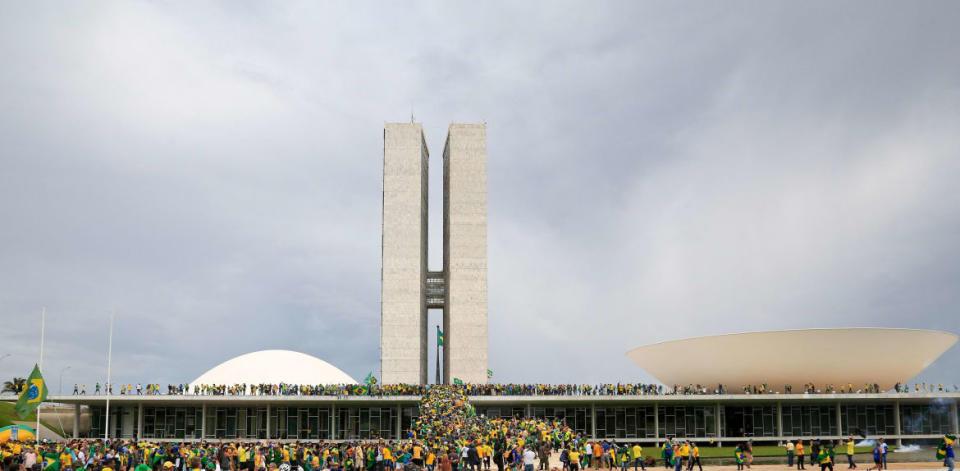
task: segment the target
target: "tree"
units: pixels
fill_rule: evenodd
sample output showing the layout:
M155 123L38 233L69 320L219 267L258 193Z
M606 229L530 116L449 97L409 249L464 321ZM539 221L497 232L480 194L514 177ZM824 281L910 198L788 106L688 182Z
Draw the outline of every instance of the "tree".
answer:
M14 377L12 381L8 381L4 382L3 388L0 392L4 393L11 392L17 394L21 392L26 384L26 378L18 378Z

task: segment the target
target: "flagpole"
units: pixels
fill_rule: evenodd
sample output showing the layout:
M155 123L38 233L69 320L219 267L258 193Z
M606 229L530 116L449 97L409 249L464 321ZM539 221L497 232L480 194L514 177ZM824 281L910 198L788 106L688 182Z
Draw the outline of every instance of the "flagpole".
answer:
M112 309L110 319L109 337L108 346L108 354L107 377L105 387L106 397L105 416L104 439L105 441L109 439L108 435L109 433L109 415L111 374L112 350L113 325L114 323L114 312Z
M440 369L440 344L439 340L440 336L440 332L439 325L437 325L437 336L438 340L436 343L436 384L441 384Z
M43 366L43 353L44 347L45 325L45 307L42 308L41 323L41 331L40 354L38 367L40 370L42 376ZM38 405L35 411L36 417L35 439L39 444L40 440L40 408L42 402L38 404ZM46 384L43 380L43 388L46 388ZM39 397L43 397L42 390Z

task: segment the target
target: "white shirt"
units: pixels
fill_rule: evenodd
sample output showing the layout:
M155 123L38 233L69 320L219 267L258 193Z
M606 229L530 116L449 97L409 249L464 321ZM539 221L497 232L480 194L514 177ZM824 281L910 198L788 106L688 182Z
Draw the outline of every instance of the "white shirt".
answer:
M523 461L524 465L533 465L536 455L532 450L528 449L527 450L523 452Z
M31 468L36 462L36 456L32 450L28 450L23 453L24 461L23 465L27 468Z

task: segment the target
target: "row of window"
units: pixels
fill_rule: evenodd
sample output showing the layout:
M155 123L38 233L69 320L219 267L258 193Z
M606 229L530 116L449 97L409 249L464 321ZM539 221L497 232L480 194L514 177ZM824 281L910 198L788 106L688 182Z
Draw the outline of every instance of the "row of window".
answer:
M810 437L838 435L837 405L783 406L780 421L784 430L778 430L777 409L775 405L716 407L712 406L686 406L590 407L531 407L529 411L533 417L566 423L578 434L590 435L595 428L597 438L621 439L667 437L719 437L740 437ZM420 414L417 406L349 407L337 408L335 413L326 407L271 407L270 412L270 428L268 432L266 407L208 407L206 413L206 438L264 439L268 437L284 439L342 439L397 438L414 423ZM201 407L143 407L143 438L200 438L203 416ZM894 405L840 405L840 428L839 435L895 435L896 429ZM954 433L954 420L949 404L901 405L900 414L902 435L925 435ZM110 436L132 437L139 427L136 406L111 407ZM477 413L493 417L526 417L529 410L522 406L477 407ZM104 432L104 408L91 406L91 437L102 437Z

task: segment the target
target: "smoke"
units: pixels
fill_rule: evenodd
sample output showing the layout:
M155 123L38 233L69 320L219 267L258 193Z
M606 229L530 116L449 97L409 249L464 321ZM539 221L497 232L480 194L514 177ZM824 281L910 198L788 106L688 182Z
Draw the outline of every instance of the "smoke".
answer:
M952 401L942 397L938 397L933 400L931 404L931 412L935 414L949 414Z
M910 444L912 445L907 445L899 447L894 450L893 451L897 453L904 452L913 452L920 451L921 449L920 445L914 444Z
M873 439L865 439L855 444L856 447L871 447L875 445L876 441Z

